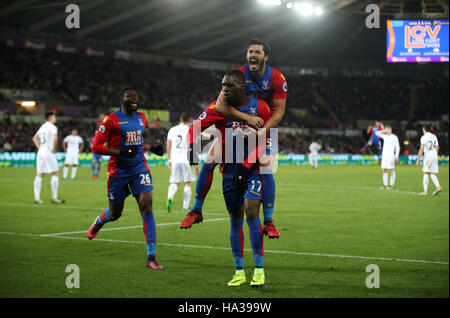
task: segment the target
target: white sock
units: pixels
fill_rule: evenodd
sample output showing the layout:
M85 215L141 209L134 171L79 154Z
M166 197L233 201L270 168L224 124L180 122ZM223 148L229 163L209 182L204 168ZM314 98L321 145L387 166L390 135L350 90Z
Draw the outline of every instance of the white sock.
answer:
M75 178L77 170L77 167L76 166L72 166L71 177L73 179Z
M168 190L168 197L169 199L173 199L174 196L177 191L178 187L178 185L174 183L171 183Z
M58 192L59 180L58 176L52 176L51 179L51 183L52 199L57 199L58 197Z
M315 168L319 167L318 166L318 160L315 160Z
M383 183L386 188L388 185L388 174L389 173L385 172L383 174Z
M440 188L440 186L439 181L436 175L434 174L432 174L430 175L431 179L436 187L436 188Z
M429 180L429 176L428 174L424 174L423 181L424 192L427 192L428 188Z
M42 181L42 177L36 176L34 182L34 197L36 201L38 201L40 200L40 196Z
M393 170L390 177L390 186L393 187L395 182L396 177L396 173L395 170Z
M183 199L184 197L183 204L183 209L187 209L189 208L190 198L191 200L192 191L191 187L187 186L184 187Z
M69 168L69 167L64 166L63 169L63 178L66 179L68 174Z

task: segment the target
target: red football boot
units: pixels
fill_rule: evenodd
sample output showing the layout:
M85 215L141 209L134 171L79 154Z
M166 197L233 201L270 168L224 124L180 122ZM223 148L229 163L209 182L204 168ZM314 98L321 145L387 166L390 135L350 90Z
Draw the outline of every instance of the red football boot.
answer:
M269 239L279 238L280 236L280 235L272 221L271 222L264 224L264 226L263 230L264 234L268 236Z
M182 229L187 229L192 227L192 225L202 222L203 220L202 214L195 211L191 211L189 212L188 212L185 219L181 222L179 227Z

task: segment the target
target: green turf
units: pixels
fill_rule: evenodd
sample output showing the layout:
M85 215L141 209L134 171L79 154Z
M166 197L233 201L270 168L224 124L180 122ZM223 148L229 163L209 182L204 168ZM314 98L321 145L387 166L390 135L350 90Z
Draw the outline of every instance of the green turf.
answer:
M50 203L50 176L45 176L41 198L47 203L40 207L33 204L33 181L35 168L0 168L0 176L0 286L0 297L449 297L449 167L441 167L439 178L444 191L437 196L420 197L416 194L422 190L422 175L420 167L398 166L395 191L378 190L381 183L381 170L374 166L322 166L317 169L290 166L280 167L275 176L277 187L275 222L281 233L280 240L264 240L266 284L263 289L253 289L247 284L234 289L226 285L235 270L229 246L229 224L221 192L221 175L216 171L214 183L204 206L205 220L211 220L184 231L177 227L182 218L182 187L176 194L172 213L164 213L168 184L169 170L165 167L152 168L154 184L154 206L158 240L157 257L165 269L158 272L145 268L146 252L137 205L132 197L126 199L124 216L116 222L107 224L104 228L139 226L131 229L100 232L96 240L88 241L85 233L62 234L56 237L42 237L37 234L85 231L107 205L104 166L100 180L90 180L90 168L79 168L76 181L60 181L60 196L68 202L59 206ZM67 264L77 264L80 269L80 289L68 289L65 284ZM380 269L380 289L368 289L365 285L368 264L377 264ZM247 278L251 279L253 261L247 227L245 224L245 263ZM343 257L339 256L360 256L369 258ZM430 181L430 190L435 188Z

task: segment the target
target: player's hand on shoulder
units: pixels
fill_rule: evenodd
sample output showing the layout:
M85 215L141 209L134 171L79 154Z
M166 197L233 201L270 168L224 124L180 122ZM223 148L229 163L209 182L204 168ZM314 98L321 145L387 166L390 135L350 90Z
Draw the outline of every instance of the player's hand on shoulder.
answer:
M246 124L256 129L261 128L264 124L264 120L257 116L249 116L246 122Z
M120 152L120 156L127 158L134 158L136 156L138 149L138 147L136 146L133 147L125 149L121 149Z

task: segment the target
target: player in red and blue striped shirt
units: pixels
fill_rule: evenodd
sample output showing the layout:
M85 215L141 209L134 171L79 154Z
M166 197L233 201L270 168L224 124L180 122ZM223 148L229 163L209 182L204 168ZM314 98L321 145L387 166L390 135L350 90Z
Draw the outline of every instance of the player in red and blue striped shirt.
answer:
M97 131L92 149L93 153L111 156L108 165L108 175L107 188L109 203L109 207L97 218L89 229L88 234L89 239L94 239L104 224L116 220L121 217L126 197L131 194L136 198L143 221L143 229L146 241L147 251L147 267L157 270L163 270L162 266L157 263L155 258L156 244L156 227L152 207L152 178L144 156L144 150L152 150L157 154L162 155L160 149L156 149L144 143L144 131L146 124L146 118L144 114L137 111L139 99L135 89L124 89L120 95L121 107L113 113L105 117ZM108 146L104 146L106 141Z

